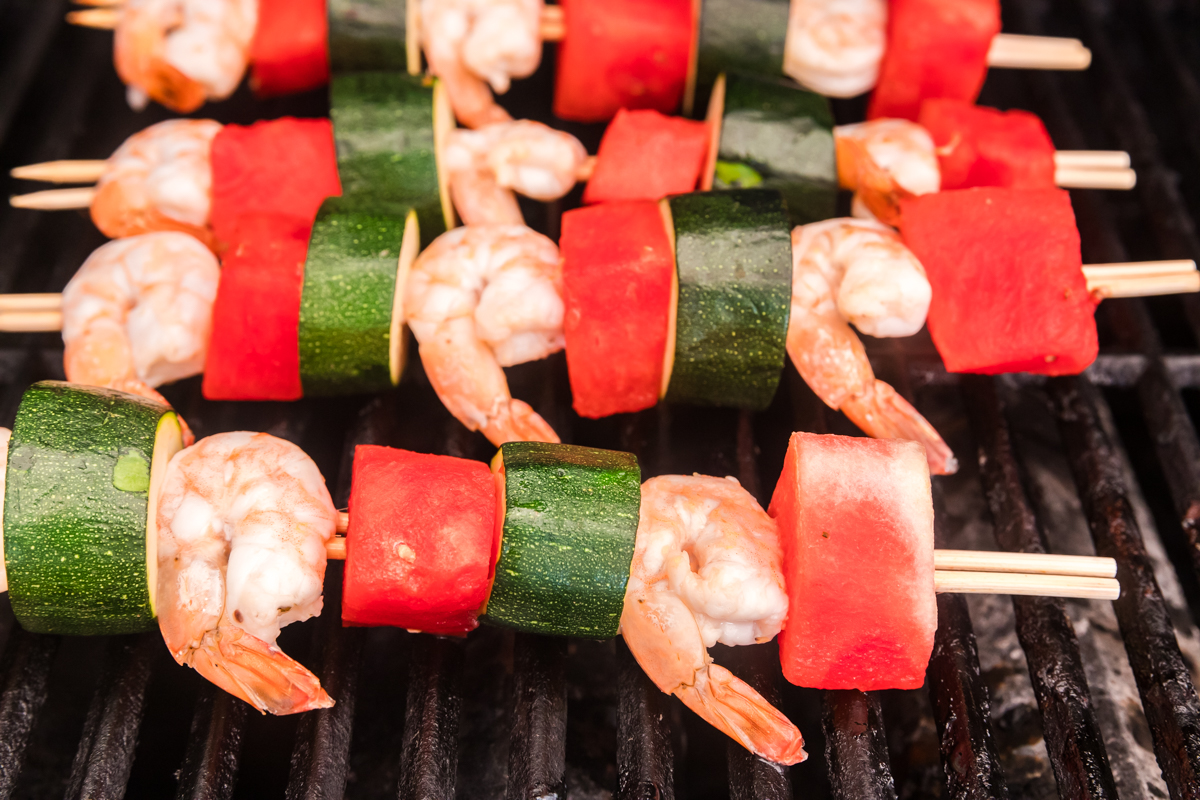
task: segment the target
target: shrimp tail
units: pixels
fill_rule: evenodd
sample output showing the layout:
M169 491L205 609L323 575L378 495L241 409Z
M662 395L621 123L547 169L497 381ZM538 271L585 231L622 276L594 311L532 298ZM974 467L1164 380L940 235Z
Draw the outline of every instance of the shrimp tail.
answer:
M506 404L500 406L497 412L490 416L487 423L480 429L491 442L498 447L506 442L521 441L531 441L557 443L561 441L551 426L525 402L517 399L509 399Z
M753 688L719 665L709 663L707 668L697 672L695 682L689 686L681 686L673 693L690 709L753 753L769 761L789 765L802 762L807 758L801 733L784 714L775 708Z
M227 626L206 632L199 647L176 657L178 663L190 665L204 677L224 690L250 704L261 712L282 715L332 707L334 702L320 685L317 677L278 648L236 627Z
M949 447L931 424L907 401L888 384L877 379L868 390L842 403L840 410L861 429L872 437L906 439L922 443L925 447L931 473L942 475L955 474L958 469L958 461Z
M876 164L864 143L849 137L841 137L836 140L839 182L842 187L854 190L857 197L878 220L888 225L897 226L900 218L900 200L914 196L911 192L901 186L890 172Z

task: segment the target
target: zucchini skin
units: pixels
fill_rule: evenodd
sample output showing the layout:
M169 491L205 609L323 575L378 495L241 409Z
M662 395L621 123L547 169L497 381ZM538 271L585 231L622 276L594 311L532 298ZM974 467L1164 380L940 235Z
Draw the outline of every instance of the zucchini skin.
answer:
M778 191L745 189L729 191L697 192L668 198L675 231L678 302L674 361L665 399L670 402L745 408L753 410L766 409L775 394L785 362L787 326L790 314L792 266L790 230Z
M305 266L298 330L301 385L305 396L376 392L391 387L390 352L391 322L397 275L397 266L404 228L404 217L398 219L337 211L334 197L323 206L312 231Z
M697 47L697 81L699 86L710 86L720 72L734 70L758 75L779 76L783 74L783 63L790 5L790 0L702 0Z
M633 454L567 445L530 442L508 443L501 447L504 472L504 506L503 533L493 586L482 621L536 633L602 639L617 635L634 549L640 506L640 468Z
M105 635L143 632L156 628L148 583L146 534L150 469L159 419L174 412L164 405L117 391L44 380L27 390L18 409L8 455L4 510L4 553L14 613L23 627L32 632L79 635Z
M778 190L783 196L792 226L835 217L838 186L832 111L828 99L781 79L769 79L730 74L726 78L725 105L722 123L715 188L750 188L756 186ZM727 170L743 176L741 180L722 180Z
M446 229L438 180L433 117L433 88L424 84L421 78L401 73L366 72L335 76L331 83L331 109L342 194L333 204L339 211L394 218L403 221L411 208L417 212L423 248Z
M329 53L331 70L335 74L348 71L377 70L405 71L407 67L406 29L406 0L327 0L327 11L329 27Z

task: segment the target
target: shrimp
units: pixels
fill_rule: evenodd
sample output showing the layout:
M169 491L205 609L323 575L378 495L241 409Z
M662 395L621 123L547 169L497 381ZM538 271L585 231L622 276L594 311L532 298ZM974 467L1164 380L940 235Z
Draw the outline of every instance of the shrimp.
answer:
M91 216L98 228L111 239L157 231L175 230L190 234L211 247L214 242L208 225L211 208L211 144L222 125L212 120L169 120L151 126L127 139L108 159L105 172L97 184L97 192L91 204Z
M128 0L123 7L114 40L114 59L118 73L128 87L127 94L131 106L139 111L152 98L178 113L191 113L208 99L225 99L238 87L249 61L249 51L257 23L258 0Z
M285 715L334 705L313 674L282 652L275 643L282 626L320 614L326 559L325 544L335 533L338 516L317 465L296 445L263 433L235 432L210 436L176 454L167 467L158 503L157 606L160 630L175 661L193 667L207 679L262 711Z
M462 129L451 131L441 160L449 175L451 195L457 210L466 225L499 224L519 225L525 224L513 191L541 201L553 200L563 196L575 185L577 176L587 161L587 151L575 137L537 122L523 120L489 124L474 131Z
M805 759L802 735L789 720L754 689L712 661L706 649L717 643L744 645L768 641L780 631L789 607L781 567L781 547L776 524L734 479L697 476L658 476L644 482L635 550L621 618L621 633L640 666L662 691L676 695L692 710L755 754L781 764L795 764Z
M783 64L785 73L806 87L824 95L836 97L852 97L870 90L876 83L886 46L887 0L791 0Z
M194 238L178 232L159 232L110 242L95 250L65 288L62 295L64 368L68 381L106 387L144 396L169 405L153 387L203 372L211 326L211 313L220 273L217 258Z
M511 397L502 367L543 358L564 348L560 263L557 246L544 236L522 226L489 225L461 227L439 236L417 259L410 272L404 298L405 319L418 342L421 359L433 387L448 410L470 430L481 430L495 446L508 441L560 441L551 427L527 404Z
M923 127L911 121L899 119L879 119L834 128L839 181L842 187L856 191L855 200L885 224L894 224L899 218L898 201L903 198L937 192L940 187L940 169L932 137Z
M957 471L958 462L935 428L887 384L875 378L861 341L847 323L847 318L867 334L879 336L908 336L922 328L932 292L922 267L891 229L879 223L852 219L834 219L797 227L792 232L793 286L786 346L791 359L810 388L830 407L843 413L869 435L879 438L904 438L924 444L932 473L949 475Z
M541 55L539 21L543 5L542 0L420 0L422 42L431 72L444 81L456 116L465 125L472 128L511 119L507 112L496 104L488 85L497 93L506 93L512 77L526 77L536 71Z

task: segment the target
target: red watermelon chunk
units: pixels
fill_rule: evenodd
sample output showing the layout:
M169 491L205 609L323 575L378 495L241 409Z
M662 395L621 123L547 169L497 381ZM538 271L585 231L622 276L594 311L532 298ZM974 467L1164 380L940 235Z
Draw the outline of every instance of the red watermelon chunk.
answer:
M595 123L609 119L621 108L653 109L666 113L676 110L680 104L687 78L689 55L696 28L692 0L561 0L566 34L558 46L553 114L564 119Z
M784 676L793 684L820 689L910 689L922 686L938 623L934 587L934 533L930 478L923 446L909 441L794 433L789 443L783 470L768 511L779 525L789 599L788 619L778 641Z
M305 91L327 85L330 76L326 0L258 0L258 21L251 47L251 84L257 95L265 97Z
M237 243L239 218L246 215L266 214L296 217L311 225L323 199L341 194L331 122L327 119L281 119L257 122L249 126L227 125L214 138L212 146L212 200L211 223L216 239L226 247Z
M653 110L622 110L618 111L606 130L599 147L594 170L583 193L583 203L588 204L620 200L656 200L671 194L687 193L696 189L705 163L709 142L708 126L703 122L668 116Z
M299 363L298 325L304 271L311 221L272 215L253 215L239 218L239 243L225 252L221 276L212 312L212 330L202 386L203 395L210 400L296 400L302 396Z
M649 408L657 403L661 386L674 272L673 250L657 201L626 201L576 209L563 214L560 246L563 268L566 356L575 409L581 416L594 418Z
M497 505L495 481L486 463L362 444L355 449L347 535L347 554L343 585L342 619L346 625L386 625L438 634L463 635L477 627L477 617L488 596L491 582Z
M1030 112L1019 110L1002 111L953 99L930 99L922 102L919 121L931 135L937 148L943 190L990 186L1024 189L1055 189L1054 145L1040 119Z
M999 0L891 0L889 4L887 45L878 80L868 108L868 118L894 117L916 121L923 100L927 98L950 98L973 102L978 95L986 78L988 49L1001 26Z
M1061 189L1025 190L999 188L977 188L926 195L901 201L901 232L905 243L924 266L933 291L927 323L934 342L949 371L981 373L1030 372L1051 375L1078 374L1096 358L1098 347L1093 300L1082 271L1080 241L1068 193Z

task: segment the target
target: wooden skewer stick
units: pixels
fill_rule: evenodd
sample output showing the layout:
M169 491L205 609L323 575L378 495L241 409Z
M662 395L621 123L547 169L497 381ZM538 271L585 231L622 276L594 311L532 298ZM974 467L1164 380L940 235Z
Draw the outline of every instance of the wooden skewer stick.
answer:
M1129 154L1124 151L1077 151L1067 150L1054 152L1054 165L1059 168L1091 169L1096 170L1119 170L1131 168L1131 160Z
M10 171L10 175L17 179L57 183L94 183L102 177L107 169L107 160L59 160L16 167Z
M19 311L15 312L0 314L0 332L47 332L60 331L62 327L62 311Z
M1046 554L938 549L934 552L935 570L1001 573L1021 573L1104 578L1111 578L1116 575L1117 565L1113 558Z
M1200 292L1200 273L1191 273L1184 275L1154 275L1132 278L1120 278L1096 282L1088 281L1089 291L1101 298L1138 297Z
M0 315L34 311L60 312L62 307L62 295L58 293L24 293L18 294L0 295Z
M1091 62L1091 51L1076 39L1005 34L997 34L991 42L987 58L988 67L1000 68L1067 70L1086 70Z
M66 15L67 22L74 25L103 30L114 30L117 26L121 17L121 10L116 7L103 7L72 11Z
M97 190L93 187L70 188L46 190L20 195L10 196L10 203L13 207L38 210L64 210L89 208Z
M1115 600L1120 596L1120 584L1114 579L1054 575L949 571L937 570L935 574L935 592L940 593L960 593L1026 595Z
M554 42L561 41L565 35L565 21L562 7L558 5L543 5L539 23L539 34L542 40Z
M93 7L119 7L123 5L126 0L72 0L73 3L77 5Z
M589 155L584 163L576 173L576 182L584 182L590 180L596 166L597 156Z
M1197 271L1197 265L1195 261L1188 259L1158 261L1084 265L1083 270L1086 277L1090 280L1103 280L1116 278L1137 277L1147 275L1186 275Z
M1135 171L1129 168L1121 169L1086 169L1058 166L1055 170L1055 182L1057 186L1065 188L1127 190L1134 188L1137 179Z

